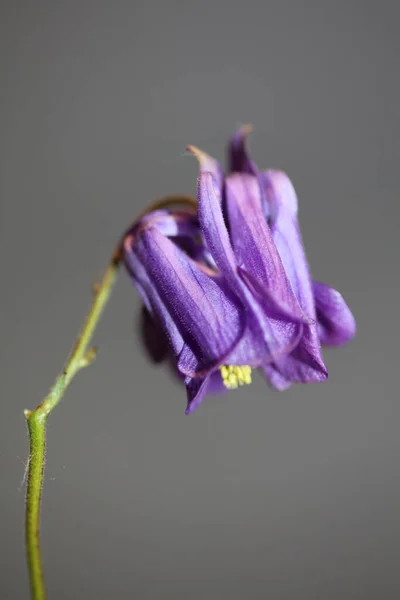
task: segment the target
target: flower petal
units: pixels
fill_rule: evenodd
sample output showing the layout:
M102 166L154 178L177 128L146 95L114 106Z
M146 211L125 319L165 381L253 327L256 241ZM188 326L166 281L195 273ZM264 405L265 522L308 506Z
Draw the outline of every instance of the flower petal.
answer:
M208 376L201 378L197 378L185 377L185 384L187 392L187 407L185 412L187 416L188 415L195 411L205 398L207 392L208 384L210 376Z
M257 175L258 171L254 162L249 158L246 145L247 137L253 130L252 125L245 125L238 130L231 138L228 149L229 161L229 172L236 172Z
M341 345L349 341L355 336L356 330L356 322L348 306L340 293L334 289L324 284L314 281L313 286L319 329L320 340L322 344L334 346Z
M174 236L191 241L195 236L199 235L199 229L197 219L192 214L185 211L176 211L172 214L165 210L156 210L147 214L130 228L126 234L123 243L123 257L126 268L131 276L148 312L156 322L160 321L159 315L155 314L151 302L146 291L151 286L146 271L137 259L133 252L136 240L146 228L155 227L162 233L167 236ZM164 317L161 323L165 331L169 331L169 337L175 353L181 352L183 345L183 341L178 330L175 325L168 317L168 312L162 312ZM158 299L159 306L162 306L162 301Z
M224 174L222 169L218 162L213 158L201 150L191 144L190 146L187 146L187 150L193 154L197 159L199 163L201 173L211 173L215 185L217 190L221 192L223 185Z
M308 265L303 247L297 220L297 197L293 186L285 173L277 171L265 171L261 177L271 218L270 226L273 239L294 292L304 313L316 322L304 326L304 334L300 344L290 356L277 362L276 366L281 374L290 380L303 382L322 381L327 378L327 371L321 355L313 290Z
M274 364L270 364L262 366L262 369L271 387L278 391L283 391L289 388L292 384L292 382L284 377L276 368Z
M139 235L145 229L151 226L156 227L160 233L168 237L176 237L176 236L192 238L199 234L199 228L197 216L190 212L183 210L176 210L172 212L163 209L159 209L146 214L137 222L131 227L126 235L133 237Z
M205 373L219 364L234 348L243 334L245 323L244 317L224 286L222 281L207 274L177 246L154 227L149 227L138 236L129 256L130 265L145 292L153 312L160 316L167 334L172 335L175 353L179 354L178 367L182 373L193 377ZM176 331L180 335L179 344L175 338Z
M241 301L246 312L247 329L241 341L229 356L229 364L248 364L253 367L257 366L262 362L273 359L290 351L299 340L301 325L290 323L274 322L280 301L283 314L283 309L293 317L292 321L302 321L304 317L292 293L293 304L288 307L279 297L276 302L272 291L263 297L257 299L238 273L237 263L223 215L221 203L211 177L210 173L204 173L199 176L198 189L198 214L201 228L208 248L218 268L232 291ZM272 248L276 260L280 261L276 249ZM273 246L270 234L267 229L265 233ZM238 235L243 235L243 231L239 230ZM273 311L267 312L273 305ZM263 215L260 219L265 222ZM298 313L294 310L297 305Z
M281 314L275 314L279 319L284 313L293 320L301 322L309 322L308 316L304 314L294 294L262 210L260 187L258 179L253 175L233 173L226 180L226 203L231 237L237 262L246 278L246 282L252 281L257 290L264 290L264 294L269 298L270 303L274 303L276 310L281 309Z
M217 267L234 289L238 285L236 269L237 265L235 257L224 218L221 206L221 198L220 193L216 190L210 173L199 173L197 194L198 202L198 215L201 229L207 246Z
M234 365L247 365L253 368L258 368L261 364L273 362L291 352L301 340L303 325L300 323L285 322L269 318L265 311L264 307L260 306L254 298L249 295L249 304L246 310L247 320L247 327L242 338L238 344L225 360L225 364Z
M271 214L271 221L270 225L272 236L291 284L294 292L306 314L315 319L315 308L310 275L297 221L297 198L294 188L285 173L271 170L263 173L261 177L262 182Z
M203 378L191 378L189 377L185 378L185 382L187 393L187 407L185 413L188 415L195 411L208 395L220 395L228 392L227 388L223 384L221 375L219 370L215 371Z
M126 236L124 243L124 249L123 256L125 265L133 280L134 284L140 295L148 312L160 325L166 334L175 354L179 355L183 348L184 344L183 338L176 324L172 318L170 313L158 293L157 289L147 271L146 267L141 261L137 255L135 247L138 238L131 234Z
M321 382L326 380L328 376L328 372L322 358L319 341L314 332L316 325L312 326L305 325L303 335L300 342L297 346L289 355L275 360L275 367L284 378L290 381L304 383Z

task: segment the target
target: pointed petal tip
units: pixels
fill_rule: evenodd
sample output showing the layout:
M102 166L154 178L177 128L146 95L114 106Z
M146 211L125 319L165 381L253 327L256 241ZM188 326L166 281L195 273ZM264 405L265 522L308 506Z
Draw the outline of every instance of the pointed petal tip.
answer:
M294 378L293 381L297 381L304 384L317 383L321 383L325 382L328 378L328 370L323 363L314 363L308 374L304 375L299 379Z
M314 377L310 382L314 381L317 382L321 382L325 381L328 377L328 371L323 359L323 358L319 352L312 357L309 353L309 356L311 359L310 365L312 365L314 373Z
M192 154L200 161L202 156L206 155L205 154L204 152L195 146L193 145L188 145L187 147L186 145L186 150L190 152Z
M250 124L245 124L238 128L232 136L231 141L232 151L234 150L238 151L239 149L243 152L246 152L247 139L250 134L254 132L254 127Z
M326 381L324 380L328 379L329 375L328 371L326 367L325 367L321 369L321 373L322 377L321 376L321 381Z
M235 131L235 133L231 136L228 147L229 172L250 173L248 174L258 175L258 170L256 164L252 161L248 155L247 142L248 135L253 132L253 126L250 124L246 124Z
M315 380L315 382L323 382L327 380L328 378L328 371L323 361L319 360L320 361L316 361L315 367L314 365L316 375Z
M190 145L185 148L197 158L199 165L201 173L211 173L216 186L219 189L221 189L223 182L223 171L218 162L212 157L195 146Z
M243 138L245 138L249 135L254 132L254 126L251 124L243 124L237 131L237 135Z
M356 335L357 327L354 316L340 292L320 282L313 282L313 288L317 312L320 339L322 344L329 346L340 346L347 343Z
M212 168L214 160L209 155L198 148L192 145L187 145L186 150L193 154L198 161L201 169L205 171L209 171L212 172Z
M292 381L284 377L276 368L273 364L267 364L262 366L262 368L264 375L272 389L277 391L282 392L292 386Z
M195 412L201 403L201 399L199 402L196 397L195 397L190 400L188 400L187 406L185 410L185 415L188 416L194 412Z

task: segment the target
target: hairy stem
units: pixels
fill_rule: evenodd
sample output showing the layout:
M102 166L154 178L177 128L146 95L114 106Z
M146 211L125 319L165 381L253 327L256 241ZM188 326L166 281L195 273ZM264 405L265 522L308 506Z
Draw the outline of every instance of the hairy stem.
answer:
M63 371L58 377L45 400L33 411L25 410L28 427L30 443L26 504L26 550L31 589L31 596L33 600L45 600L45 589L41 556L39 532L40 524L40 506L45 456L45 434L47 417L61 399L68 385L79 370L92 362L95 357L95 350L89 346L93 333L109 297L116 277L121 258L119 248L114 254L101 282L97 287L92 305L85 323Z

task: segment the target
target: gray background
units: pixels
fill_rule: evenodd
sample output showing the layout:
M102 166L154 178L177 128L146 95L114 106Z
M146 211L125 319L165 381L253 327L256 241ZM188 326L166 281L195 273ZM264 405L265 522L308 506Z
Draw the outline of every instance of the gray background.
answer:
M140 300L123 272L94 339L101 349L95 365L79 374L50 420L43 503L43 550L50 599L199 599L350 600L400 597L400 524L398 356L399 320L398 244L399 208L399 10L396 1L185 1L3 2L0 11L1 348L0 476L1 566L0 596L3 600L28 598L23 541L24 487L20 487L29 446L22 409L37 405L61 368L90 302L90 283L100 275L120 234L148 201L169 192L195 192L197 165L183 150L191 142L223 160L226 140L237 125L250 121L257 127L249 145L260 167L280 167L289 173L299 194L302 230L314 277L337 287L351 305L358 322L358 337L347 348L325 351L330 381L316 386L297 386L282 394L272 392L259 376L253 385L219 399L208 399L192 417L184 416L185 392L164 366L153 367L144 351L137 330Z

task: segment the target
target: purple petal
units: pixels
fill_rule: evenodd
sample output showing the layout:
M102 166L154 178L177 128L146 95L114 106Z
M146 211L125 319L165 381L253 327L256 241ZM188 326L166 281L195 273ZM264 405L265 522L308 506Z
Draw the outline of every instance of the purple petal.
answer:
M253 368L258 368L261 364L265 364L273 362L281 357L285 356L295 348L301 339L303 329L303 325L298 323L287 323L271 319L267 316L263 307L259 306L255 300L250 297L248 306L246 311L247 315L247 327L243 336L238 344L225 360L225 364L234 365L248 365Z
M240 277L252 294L264 308L268 315L271 319L280 320L286 322L310 324L315 323L305 315L301 310L297 310L296 306L294 311L286 304L279 299L265 284L261 283L257 277L240 267L238 267L238 272Z
M261 177L271 217L271 228L272 236L293 290L305 314L316 321L316 315L314 297L308 265L303 247L297 220L297 198L293 187L289 179L284 173L277 171L266 171ZM322 381L327 378L327 371L320 352L320 344L317 323L304 325L304 334L300 344L290 356L277 362L276 366L281 374L290 380L303 382Z
M293 321L301 321L304 317L293 295L291 297L292 304L287 307L280 294L276 303L273 294L273 290L261 298L256 299L249 288L238 275L237 263L223 215L220 200L218 196L210 174L205 172L199 176L198 191L198 210L200 225L208 248L217 266L227 283L246 308L247 329L241 341L229 357L229 364L248 364L252 366L257 366L262 362L273 359L290 351L298 341L302 325L291 323L274 322L273 318L277 316L278 305L281 301L282 314L286 309ZM264 232L272 246L271 250L274 254L274 259L280 263L263 216L260 217L265 226ZM244 232L239 230L238 235L242 236ZM267 311L273 306L274 310ZM297 306L298 312L294 311ZM281 263L280 267L283 272Z
M289 179L283 172L275 171L268 171L262 174L262 181L271 213L271 222L270 226L273 238L293 290L305 313L315 320L315 308L310 274L297 222L297 198L293 187Z
M124 239L123 246L123 257L125 265L132 278L148 312L154 320L158 322L168 334L170 341L175 353L179 354L183 348L184 342L175 324L171 319L167 311L162 311L157 315L153 310L155 305L163 306L162 302L159 298L155 301L155 290L153 290L153 298L151 302L147 292L152 286L145 269L133 252L136 240L146 228L155 227L164 235L185 237L190 240L199 233L197 218L194 218L192 214L185 211L176 211L172 214L165 210L157 210L147 214L135 224L127 233Z
M309 326L305 325L303 335L301 340L297 347L287 356L275 360L275 367L284 378L292 382L309 383L325 381L328 376L328 372L323 361L320 350L319 337L315 335L314 330L316 326Z
M324 284L317 282L313 282L313 286L319 329L320 340L322 344L334 346L341 345L349 341L355 336L356 330L356 325L355 320L349 308L340 293L334 289Z
M181 372L192 377L205 373L222 362L227 354L231 352L243 335L244 319L234 302L223 288L222 282L208 274L169 239L164 236L154 227L148 227L137 238L131 252L128 256L131 268L144 291L153 311L162 321L164 328L170 337L175 351L179 356L178 366Z
M279 318L283 313L293 320L303 322L309 322L309 318L303 312L294 294L262 210L260 187L258 180L255 176L235 173L226 178L226 201L231 237L237 262L242 270L243 274L247 273L246 282L252 281L258 290L263 290L270 303L274 303L278 312L275 316Z
M292 384L292 382L281 375L281 374L276 368L274 364L266 365L261 367L271 387L278 391L283 391L289 388Z
M187 416L188 415L195 411L202 402L206 395L210 376L209 375L203 378L191 378L189 377L185 378L185 382L187 393L187 407L185 412Z
M207 395L222 395L228 393L228 388L224 385L220 370L218 370L211 373L208 384Z
M166 334L175 354L179 355L184 346L184 340L177 326L167 308L158 293L157 289L147 271L146 267L140 260L136 252L136 244L138 237L131 234L126 236L124 243L124 249L123 256L125 265L133 280L134 284L140 295L148 312L160 325Z
M221 167L217 161L207 154L194 146L190 145L191 146L187 146L187 150L191 152L197 159L199 163L201 173L211 173L213 180L217 190L221 193L223 185L224 175L223 171Z
M236 172L257 175L258 171L254 162L249 158L246 145L247 137L253 130L252 125L245 125L238 130L231 138L228 150L229 160L229 172L231 173Z
M176 210L172 213L166 210L156 210L147 214L143 217L126 233L132 238L140 235L141 231L151 226L156 227L160 233L168 237L176 237L176 236L192 238L199 234L199 228L197 216L190 212L182 210Z
M223 384L221 375L219 370L210 374L203 378L186 378L185 382L187 393L187 407L185 412L188 415L195 411L206 397L206 396L227 393L227 389Z
M220 194L216 190L210 173L200 173L198 180L198 188L197 192L198 202L198 216L205 241L216 265L225 278L234 288L238 285L236 269L237 267L235 256L231 244L222 211Z

